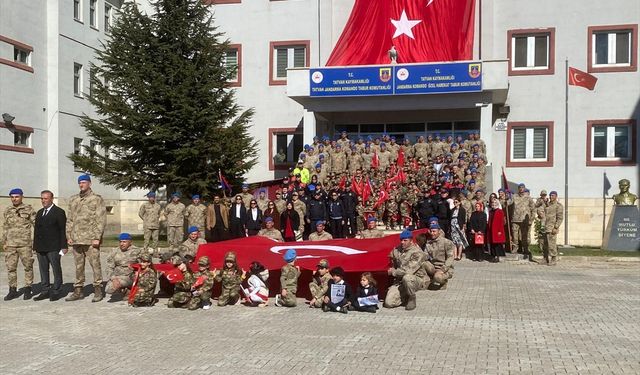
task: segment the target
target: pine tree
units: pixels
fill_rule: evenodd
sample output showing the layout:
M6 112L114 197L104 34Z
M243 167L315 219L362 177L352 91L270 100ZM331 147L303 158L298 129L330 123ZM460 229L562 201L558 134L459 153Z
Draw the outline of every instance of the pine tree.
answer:
M249 134L249 125L253 113L252 109L242 111L235 102L234 91L228 87L228 80L236 73L225 67L224 57L228 42L213 24L213 17L201 0L158 0L152 4L155 12L151 15L141 13L134 2L126 3L110 31L110 38L97 53L98 64L92 66L92 91L88 99L96 108L97 118L83 117L82 124L91 138L98 141L103 151L86 147L84 155L69 155L70 159L80 168L97 177L104 183L128 190L133 188L156 189L166 185L168 192L179 191L188 194L207 194L218 189L218 173L220 169L234 187L239 186L245 173L256 163L257 144Z

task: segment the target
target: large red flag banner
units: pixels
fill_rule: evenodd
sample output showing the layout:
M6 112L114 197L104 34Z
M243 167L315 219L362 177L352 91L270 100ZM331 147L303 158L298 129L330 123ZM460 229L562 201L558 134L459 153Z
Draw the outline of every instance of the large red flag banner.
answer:
M392 46L397 50L397 63L437 62L465 60L472 60L474 33L474 8L475 0L356 0L349 19L326 65L333 66L388 64L390 60L388 53Z
M361 273L367 271L374 273L382 290L387 283L386 271L390 266L388 255L394 247L400 243L399 234L393 234L382 238L370 239L339 239L323 241L277 242L265 237L255 236L200 245L191 269L196 270L198 259L202 256L208 256L211 262L210 269L221 269L224 264L224 256L229 251L234 251L237 256L237 262L241 268L248 270L252 261L260 261L270 272L269 281L270 295L278 294L280 268L284 265L283 256L287 249L295 249L298 255L296 263L303 271L298 283L299 297L308 296L308 284L312 277L312 273L320 259L327 259L332 267L341 266L347 274L347 279L355 288ZM169 264L155 264L155 269L166 275L173 275L175 268ZM414 236L427 230L414 230Z

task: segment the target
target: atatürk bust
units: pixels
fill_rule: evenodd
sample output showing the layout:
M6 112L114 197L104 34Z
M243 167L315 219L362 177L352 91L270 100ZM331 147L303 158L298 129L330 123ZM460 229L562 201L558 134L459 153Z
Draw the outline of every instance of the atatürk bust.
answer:
M612 197L616 205L621 206L633 206L637 198L636 195L629 192L630 185L630 181L626 179L621 179L619 182L619 186L620 192Z

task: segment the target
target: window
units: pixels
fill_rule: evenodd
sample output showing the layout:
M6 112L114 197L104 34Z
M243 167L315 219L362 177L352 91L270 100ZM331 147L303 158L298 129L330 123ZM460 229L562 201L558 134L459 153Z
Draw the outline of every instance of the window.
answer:
M22 64L29 66L31 66L31 51L30 51L14 46L14 62Z
M587 122L587 166L613 166L636 165L636 146L634 141L636 138L636 124L635 120L596 120Z
M292 68L300 68L309 66L309 41L287 41L283 42L270 42L270 85L286 85L287 69Z
M82 92L82 65L77 63L74 63L74 95L79 96L81 96Z
M14 146L23 147L30 147L30 138L31 134L32 133L23 131L15 130L14 133Z
M280 169L287 169L296 163L299 155L303 149L303 134L295 128L269 128L269 170Z
M225 52L223 63L226 69L230 70L235 70L235 72L229 80L230 86L236 87L241 86L241 82L242 74L241 70L242 68L242 50L240 44L230 44Z
M89 68L89 96L92 96L93 94L94 86L93 82L95 77L95 73L94 70L96 69Z
M82 5L81 0L73 0L73 5L74 19L78 21L82 22Z
M104 30L105 32L109 32L111 25L111 18L112 8L109 4L105 4L104 13Z
M553 122L509 122L507 128L507 167L553 167Z
M638 24L635 25L597 26L588 28L588 72L604 72L637 71L637 36Z
M508 31L508 56L510 60L509 69L509 75L554 74L555 56L555 28L549 28L547 29L528 29L512 30Z
M89 8L90 6L89 15L90 19L89 20L90 26L94 28L97 28L97 13L96 8L97 4L97 0L89 0Z
M73 154L76 155L83 155L82 142L83 141L82 138L74 138L74 145ZM78 168L76 164L74 162L74 168L77 172L78 170Z

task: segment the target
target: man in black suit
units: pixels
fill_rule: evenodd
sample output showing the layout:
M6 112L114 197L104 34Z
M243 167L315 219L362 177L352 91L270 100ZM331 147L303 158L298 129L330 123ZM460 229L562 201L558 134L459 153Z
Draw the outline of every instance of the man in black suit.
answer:
M43 290L34 300L43 300L48 298L53 302L61 297L62 275L62 270L60 260L62 254L66 254L68 250L67 240L65 232L66 222L66 215L64 210L53 204L54 194L48 190L41 191L41 201L43 208L38 211L36 215L34 235L34 243L33 247L37 254ZM50 288L49 265L51 265L54 276L54 280L53 289Z

